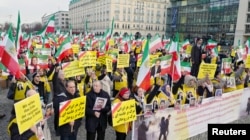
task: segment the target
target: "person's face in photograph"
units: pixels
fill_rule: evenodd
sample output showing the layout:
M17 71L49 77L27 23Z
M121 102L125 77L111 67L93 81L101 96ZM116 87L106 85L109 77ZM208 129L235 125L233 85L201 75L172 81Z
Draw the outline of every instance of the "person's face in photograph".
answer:
M103 106L104 102L104 100L100 99L98 100L97 101L97 105L99 106Z
M36 57L33 57L31 61L32 66L33 65L37 65L38 60L37 59Z

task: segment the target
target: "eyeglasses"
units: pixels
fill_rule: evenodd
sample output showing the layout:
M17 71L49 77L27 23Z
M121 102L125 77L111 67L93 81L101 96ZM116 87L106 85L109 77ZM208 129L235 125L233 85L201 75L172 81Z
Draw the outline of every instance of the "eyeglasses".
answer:
M42 77L40 76L34 76L37 77Z

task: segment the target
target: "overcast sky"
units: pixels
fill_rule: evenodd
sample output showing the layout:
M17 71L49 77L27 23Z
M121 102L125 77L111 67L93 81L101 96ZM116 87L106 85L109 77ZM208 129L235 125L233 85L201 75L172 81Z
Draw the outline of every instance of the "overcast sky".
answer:
M63 11L68 11L68 7L70 0L0 0L0 23L5 23L7 20L8 22L11 21L15 26L17 22L18 9L20 11L21 21L23 23L41 22L41 18L44 14L48 15L58 11L60 10Z

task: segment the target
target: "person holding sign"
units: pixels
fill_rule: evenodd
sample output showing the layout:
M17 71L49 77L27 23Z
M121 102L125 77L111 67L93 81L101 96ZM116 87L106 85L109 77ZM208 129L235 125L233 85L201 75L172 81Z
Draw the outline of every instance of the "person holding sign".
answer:
M7 128L8 132L9 135L11 140L38 140L38 137L36 135L37 132L36 125L35 125L21 134L20 135L17 123L16 114L17 113L14 108L11 113L11 117ZM28 90L26 93L26 97L29 97L35 94L37 94L35 90Z
M81 122L82 118L76 120L69 123L65 124L61 126L58 126L59 124L60 103L69 100L74 99L80 97L80 95L76 92L76 88L75 81L71 80L70 80L66 82L65 87L66 85L66 90L60 94L55 97L53 101L54 109L55 119L57 126L57 135L58 133L61 139L62 140L75 140L77 139L77 135L79 127L81 126Z
M117 70L115 72L113 77L114 83L115 88L113 92L113 97L116 97L116 95L120 90L121 88L126 87L128 86L127 77L127 73L124 68L117 68Z
M128 123L127 123L115 126L114 128L116 133L116 140L126 140L126 138L127 134L131 127L131 122L130 122ZM128 88L125 87L121 89L118 94L115 98L113 102L111 103L113 104L129 100L130 98L130 92Z
M143 111L144 105L146 102L145 97L144 99L145 90L141 88L137 87L134 87L133 94L131 94L131 98L135 99L136 103L136 114L143 114Z
M90 91L86 95L86 112L85 126L87 133L87 140L95 140L96 134L97 132L97 140L104 140L105 136L105 131L107 127L107 114L111 109L111 105L110 96L106 92L102 90L101 82L97 80L93 82L93 85ZM100 98L98 99L102 99L102 98L107 100L105 106L100 109L101 110L94 109L95 104L98 97Z

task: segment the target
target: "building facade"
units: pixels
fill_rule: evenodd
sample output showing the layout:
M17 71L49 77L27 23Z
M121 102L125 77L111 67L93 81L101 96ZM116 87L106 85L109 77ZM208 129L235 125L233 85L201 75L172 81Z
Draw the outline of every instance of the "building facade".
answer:
M69 21L69 16L68 11L59 11L57 12L56 12L52 14L45 16L42 17L42 25L45 25L48 21L52 15L55 15L55 29L60 29L60 31L65 32L69 31L70 26Z
M167 18L166 31L166 35L170 37L176 32L179 32L181 40L188 39L191 41L196 37L201 37L205 40L211 39L215 40L223 45L233 45L233 43L237 43L237 33L239 29L238 24L245 21L240 13L242 13L242 9L240 6L242 1L249 1L247 0L185 0L181 1L175 0L171 0L171 6L167 8Z
M150 34L152 36L156 34L165 35L166 17L166 6L169 2L169 0L73 0L70 2L69 9L70 23L72 24L73 32L85 32L85 29L96 34L103 34L107 28L111 27L112 20L114 17L114 29L113 33L118 34L140 34L143 36ZM85 27L87 22L87 28Z

